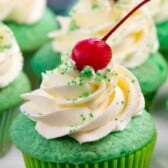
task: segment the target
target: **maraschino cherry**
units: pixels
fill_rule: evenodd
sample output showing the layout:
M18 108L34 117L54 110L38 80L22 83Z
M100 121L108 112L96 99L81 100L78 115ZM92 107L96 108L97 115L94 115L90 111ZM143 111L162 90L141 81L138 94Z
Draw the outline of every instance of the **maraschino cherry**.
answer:
M95 71L105 68L109 63L111 60L112 56L112 52L111 48L106 42L106 41L112 33L114 33L118 28L124 22L136 11L142 6L146 3L150 1L151 0L144 0L140 3L127 14L117 25L113 27L111 31L110 31L101 39L91 38L79 41L74 47L72 51L72 58L76 63L77 68L81 71L86 65L93 67Z

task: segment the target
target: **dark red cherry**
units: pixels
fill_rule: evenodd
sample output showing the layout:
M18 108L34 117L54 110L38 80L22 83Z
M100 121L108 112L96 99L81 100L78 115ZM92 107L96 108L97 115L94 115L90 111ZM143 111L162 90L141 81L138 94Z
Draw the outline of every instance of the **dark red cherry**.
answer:
M109 63L112 57L112 52L111 48L106 42L106 41L112 33L116 31L120 25L121 25L136 11L142 6L146 3L150 1L151 0L144 0L140 3L134 8L117 24L101 39L91 38L80 41L75 45L72 51L72 56L71 54L72 59L76 62L77 69L81 71L84 67L84 66L88 65L93 67L95 71L105 68Z
M78 70L82 70L83 69L85 65L92 66L94 69L96 71L100 69L102 69L106 67L110 61L112 56L112 52L110 46L108 45L103 41L99 39L89 38L91 39L82 40L77 43L73 49L72 54L72 58L76 63L76 67L77 65Z

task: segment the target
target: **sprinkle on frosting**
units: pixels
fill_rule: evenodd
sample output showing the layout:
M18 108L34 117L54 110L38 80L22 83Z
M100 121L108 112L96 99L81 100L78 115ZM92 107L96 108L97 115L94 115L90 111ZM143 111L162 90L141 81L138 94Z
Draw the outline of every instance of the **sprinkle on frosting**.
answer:
M73 61L71 60L65 62L56 69L43 74L43 79L40 88L30 93L24 94L21 96L27 101L21 106L21 110L31 119L36 122L35 129L44 137L48 139L56 138L69 135L80 143L95 141L104 137L114 131L120 131L126 128L132 117L141 114L144 108L144 100L136 78L127 70L121 66L117 65L100 70L96 72L90 67L86 66L83 71L80 72L76 69ZM134 84L131 82L134 80ZM82 86L80 83L82 80ZM64 73L62 73L64 68Z

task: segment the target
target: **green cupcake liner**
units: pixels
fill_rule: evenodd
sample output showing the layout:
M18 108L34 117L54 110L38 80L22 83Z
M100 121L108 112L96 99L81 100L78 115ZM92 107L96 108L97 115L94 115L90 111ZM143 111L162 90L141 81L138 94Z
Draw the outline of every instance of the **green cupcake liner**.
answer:
M156 141L156 136L154 136L154 138L146 145L140 149L126 156L122 156L122 157L110 160L92 164L94 163L81 164L75 165L67 163L63 164L61 163L55 163L42 161L34 158L24 153L23 152L23 157L25 162L26 168L149 168L150 163L154 149Z
M10 148L12 143L11 142L9 130L12 122L14 118L15 118L18 113L18 108L14 108L16 109L5 110L7 111L0 112L0 157L4 156L8 151Z

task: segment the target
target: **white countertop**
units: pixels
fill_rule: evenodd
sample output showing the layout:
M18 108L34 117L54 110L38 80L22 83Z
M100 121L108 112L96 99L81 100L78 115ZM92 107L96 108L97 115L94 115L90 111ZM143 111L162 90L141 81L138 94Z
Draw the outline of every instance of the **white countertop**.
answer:
M158 139L154 155L152 162L151 168L168 168L168 112L166 112L165 107L165 101L167 96L168 98L168 81L160 90L156 98L155 103L155 107L153 112L152 113L154 119L158 130ZM0 168L25 168L24 165L20 152L14 147L12 147L12 148L8 154L4 157L0 159Z

